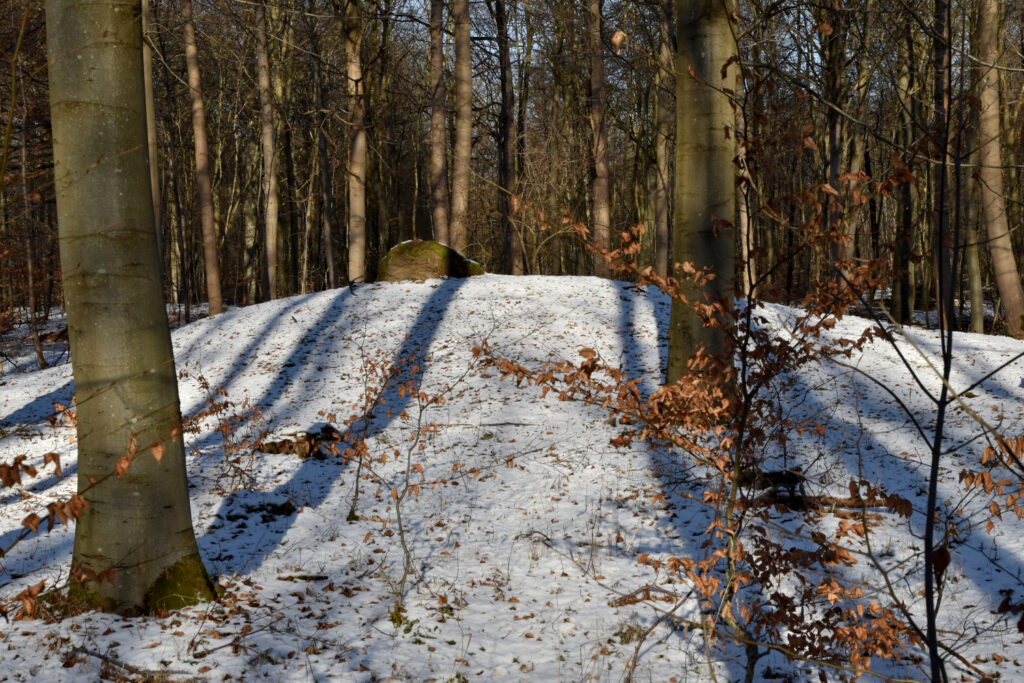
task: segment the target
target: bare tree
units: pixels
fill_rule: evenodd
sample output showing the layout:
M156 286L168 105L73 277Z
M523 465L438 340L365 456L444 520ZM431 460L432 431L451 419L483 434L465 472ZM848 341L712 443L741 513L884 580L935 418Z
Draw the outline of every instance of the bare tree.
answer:
M595 246L599 249L606 250L610 248L611 213L609 156L607 123L606 118L608 108L602 36L602 0L588 0L587 43L590 56L590 118L592 130L592 228ZM605 277L609 275L608 265L599 253L595 258L594 270L596 275Z
M1024 289L1013 250L1004 196L1002 151L1001 147L999 79L996 67L999 56L997 33L998 25L998 8L995 0L979 0L978 9L977 49L979 61L978 95L979 105L979 175L982 212L995 279L1005 312L1007 333L1018 338L1024 338Z
M274 113L267 36L266 9L262 0L255 5L256 24L258 80L260 99L260 121L262 156L262 185L264 197L264 217L265 257L264 280L266 295L271 300L279 297L279 217L280 197L277 173L278 159L274 125Z
M186 64L192 111L196 172L196 185L202 230L205 271L210 316L223 313L212 190L211 183L205 107L201 87L201 82L191 0L182 0L181 11L183 26Z
M468 242L468 214L471 172L472 142L472 104L473 90L470 39L471 23L468 0L453 0L453 13L455 28L455 74L456 96L455 139L453 154L452 185L452 208L450 228L450 246L460 253L465 254Z
M445 244L449 243L449 210L447 158L446 113L447 92L444 63L444 29L443 20L444 0L431 0L430 9L430 77L431 116L429 180L434 239Z

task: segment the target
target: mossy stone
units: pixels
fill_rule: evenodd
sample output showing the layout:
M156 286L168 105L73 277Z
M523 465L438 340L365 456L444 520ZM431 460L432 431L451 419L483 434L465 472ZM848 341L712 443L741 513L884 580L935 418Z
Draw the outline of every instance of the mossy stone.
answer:
M485 274L484 269L477 263L466 258L453 249L436 241L414 240L397 245L388 252L382 260L378 269L378 281L387 282L394 282L406 280L423 280L431 278L461 278Z

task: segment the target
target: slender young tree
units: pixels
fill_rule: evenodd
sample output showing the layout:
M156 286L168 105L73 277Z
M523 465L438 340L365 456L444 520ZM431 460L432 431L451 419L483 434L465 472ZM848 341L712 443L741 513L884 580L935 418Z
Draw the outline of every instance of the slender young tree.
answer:
M163 263L163 246L161 238L162 213L160 179L158 157L158 131L157 127L152 66L152 51L149 35L151 29L150 10L150 4L148 0L141 0L141 18L143 34L143 55L145 95L146 105L147 140L150 182L153 199L154 221L160 254Z
M279 255L278 251L279 235L279 212L280 202L277 172L278 162L275 140L273 98L272 99L269 56L267 42L266 10L262 0L255 5L256 20L258 82L259 86L262 159L262 185L264 196L264 225L265 259L264 280L266 295L269 299L276 299L279 294Z
M473 94L470 37L470 13L468 0L453 0L453 13L455 28L455 78L456 94L455 139L453 155L450 237L450 246L460 253L465 254L468 241L468 212L470 188L472 145L472 98Z
M163 298L147 167L146 128L139 0L47 0L46 7L51 111L61 260L78 414L78 489L88 503L76 525L70 593L78 602L110 611L133 612L175 608L214 596L198 552L190 515L175 369Z
M590 120L592 131L592 225L594 241L597 248L606 250L610 248L611 217L610 180L610 167L607 122L608 101L602 39L602 0L588 0L587 43L590 56ZM607 278L610 273L604 258L598 254L595 258L594 270L596 275Z
M191 0L182 0L181 6L187 74L192 109L196 170L196 190L198 199L202 232L205 272L210 315L216 315L223 312L219 266L209 159L209 147L207 139L205 104L203 99Z
M446 131L446 108L447 92L444 63L444 25L443 20L444 0L431 0L430 9L430 65L429 70L431 101L430 163L429 180L434 239L445 244L449 243L449 209Z
M504 273L522 273L522 256L511 215L513 206L512 198L515 170L514 107L513 77L511 61L508 12L505 0L488 0L488 6L495 22L499 69L500 102L496 129L497 135L498 205Z
M734 257L735 168L734 113L726 91L735 92L738 67L734 64L737 48L731 24L731 0L677 0L677 37L676 87L677 99L675 213L673 259L675 263L690 263L698 269L709 269L714 278L702 289L683 283L683 292L692 304L704 303L705 294L713 300L729 300L733 294L735 266ZM712 354L725 353L725 338L718 329L704 326L691 308L674 299L670 319L667 381L674 384L687 370L688 362L701 345Z
M1003 138L1000 134L999 79L996 67L999 55L997 34L998 10L996 0L979 0L978 6L977 49L979 62L976 68L980 71L978 80L979 122L979 178L984 222L995 279L1006 317L1007 334L1024 339L1024 289L1013 250L1004 195L1002 152L1001 146Z
M328 114L325 99L325 88L318 32L314 29L310 31L311 48L316 61L314 86L317 109L317 154L319 162L322 234L324 257L327 273L327 286L332 289L338 287L338 281L335 261L333 236L335 223L333 181L327 141Z
M670 139L673 125L673 91L674 67L671 40L671 22L673 14L673 0L661 0L658 7L658 56L656 132L655 148L656 172L654 197L655 211L655 271L662 276L667 276L669 272L670 217L669 198L671 187Z
M363 78L361 56L363 28L359 0L345 0L344 21L346 54L348 62L347 69L348 92L350 101L351 135L348 176L348 278L350 283L365 281L366 275L367 236L366 220L367 142L365 103L365 86Z

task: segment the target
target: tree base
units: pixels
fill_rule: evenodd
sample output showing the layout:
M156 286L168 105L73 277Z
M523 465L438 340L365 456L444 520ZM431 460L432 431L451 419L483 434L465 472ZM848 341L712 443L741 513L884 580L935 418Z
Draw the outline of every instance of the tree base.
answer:
M198 551L182 558L166 569L147 591L143 605L129 605L119 602L118 596L106 593L96 581L82 581L72 578L68 584L67 601L76 608L115 613L125 616L136 616L180 609L217 598L216 589L207 572L198 553Z

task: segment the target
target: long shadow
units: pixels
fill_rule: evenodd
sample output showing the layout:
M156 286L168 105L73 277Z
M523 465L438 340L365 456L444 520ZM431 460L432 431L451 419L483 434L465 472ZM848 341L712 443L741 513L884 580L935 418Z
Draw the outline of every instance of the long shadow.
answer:
M657 289L649 287L640 292L631 287L624 287L620 292L619 318L617 327L623 351L620 368L631 379L637 379L640 396L646 400L664 382L667 365L667 337L670 312L670 300ZM695 541L702 536L712 520L710 509L695 503L687 496L679 495L678 488L685 486L685 476L679 472L678 452L649 442L646 450L650 471L654 474L674 511L670 516L671 524L678 537L674 545L668 540L658 545L636 545L631 554L651 553L657 555L667 552L675 556L697 557L701 552ZM655 371L641 360L651 355L649 345L638 340L635 329L638 316L638 299L651 308L656 321L657 335L654 342L657 346L658 367ZM726 668L726 680L743 680L744 670L734 652L728 651L719 663ZM641 652L641 661L644 654L654 648L653 643Z
M52 544L48 539L53 537L41 532L38 537L28 537L21 543L33 545L29 553L20 548L4 559L4 571L0 576L0 587L9 583L11 578L30 573L48 564L53 558L70 552L74 535L69 535ZM42 396L38 396L11 413L0 419L0 424L8 425L45 423L53 413L53 404L58 402L70 406L74 391L73 380L68 380L59 387ZM254 353L295 308L306 304L304 299L283 309L275 315L273 321L262 328L241 353L236 356L225 372L228 377L236 377L252 359ZM52 475L31 483L25 490L32 493L41 493L69 476L75 476L77 469L77 461L66 465L62 479ZM334 303L325 312L319 328L329 323L328 316L339 315L348 296L348 290L340 290ZM15 528L0 535L0 551L5 549L25 534L25 528ZM218 329L219 325L211 325L209 330L201 333L191 342L193 346L201 346L204 339ZM20 494L12 492L0 497L0 505L6 505L20 498ZM226 315L246 315L241 312Z
M233 360L226 368L217 372L228 379L223 388L230 389L235 379L242 375L247 366L255 361L257 352L260 348L286 320L291 318L295 311L307 305L310 298L325 295L325 293L300 298L278 312L271 323L264 326L259 334L255 335L242 352L233 355ZM350 290L346 288L332 291L334 300L321 316L317 323L303 339L297 349L313 334L318 334L331 323L330 315L340 316L350 295ZM215 331L218 327L211 327L209 331L201 334L191 342L191 346L203 348L202 340L211 332ZM193 413L201 408L201 404L182 408L184 414ZM246 315L241 311L224 314L227 316L234 315Z
M886 443L860 423L859 415L871 414L870 420L877 423L884 419L892 433L916 433L908 418L897 408L882 400L878 389L865 380L843 375L834 375L836 384L847 382L856 385L857 417L845 417L832 410L835 401L826 401L823 389L810 386L803 374L798 374L794 391L803 397L802 413L809 416L828 415L827 428L840 436L823 444L829 451L839 454L847 475L854 479L862 477L876 485L880 481L889 493L898 493L912 502L915 511L908 523L912 533L919 539L923 537L928 483L927 473L929 456L925 444L921 443L920 452L925 453L920 462L912 464L895 459L893 445ZM999 588L1014 587L1019 596L1024 583L1024 558L1016 555L1011 547L1001 547L996 537L972 530L955 551L957 566L978 591L989 594L994 604L999 604ZM965 491L956 481L947 481L945 496L940 485L938 505L942 508L947 499L951 504L964 497ZM916 409L916 416L929 438L933 436L935 413ZM970 436L959 433L947 420L943 443L947 447L952 443L968 441ZM993 564L980 548L987 544L998 558L998 564L993 571ZM851 400L854 396L850 389L843 389L843 400ZM920 391L907 376L905 384L915 392ZM993 383L988 382L976 391L989 392ZM923 628L924 619L921 615L917 624ZM948 614L953 607L946 606L942 613ZM881 539L875 537L876 551ZM923 562L919 571L923 581ZM945 462L948 467L950 456L946 455ZM923 605L918 612L923 616Z
M69 380L59 387L42 396L36 397L18 409L0 419L0 424L9 427L15 425L43 422L54 413L53 403L61 403L69 406L74 393L73 380Z
M298 518L299 507L317 507L325 501L338 477L345 471L346 465L339 459L306 458L288 480L270 491L243 491L230 494L220 505L214 522L199 542L205 556L217 567L240 573L259 568L278 547ZM450 279L440 284L424 305L395 356L395 364L401 371L387 380L380 393L386 398L346 428L338 444L339 451L358 442L378 435L397 419L413 399L426 369L425 356L436 334L448 306L463 283L463 279ZM296 363L312 351L308 345L319 339L340 316L343 299L339 299L321 315L319 322L293 350L285 365ZM284 369L261 400L260 405L272 406L299 377ZM254 513L259 513L261 525L258 530L247 528L248 520ZM414 392L400 392L398 388L411 383ZM405 361L416 358L413 366Z

